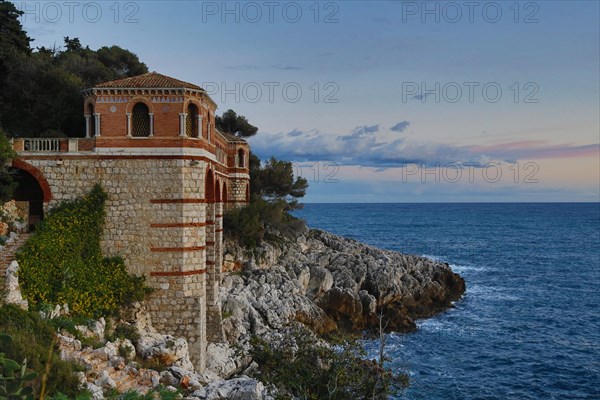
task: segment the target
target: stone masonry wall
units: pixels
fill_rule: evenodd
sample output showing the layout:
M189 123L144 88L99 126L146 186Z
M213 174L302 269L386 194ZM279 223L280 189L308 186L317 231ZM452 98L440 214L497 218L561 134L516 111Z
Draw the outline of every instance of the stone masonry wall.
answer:
M146 275L148 284L156 289L147 304L155 326L164 333L187 337L190 344L193 360L198 370L202 372L205 362L204 355L207 341L207 306L211 315L210 336L219 339L220 335L220 311L215 306L221 270L222 204L205 203L205 177L209 162L203 161L192 163L185 159L127 158L103 159L88 157L56 159L31 157L23 160L41 171L50 185L52 199L47 208L61 201L75 198L87 194L95 183L100 183L108 193L107 216L102 245L105 255L123 255L131 273ZM228 185L231 189L230 199L241 200L247 180L231 180Z

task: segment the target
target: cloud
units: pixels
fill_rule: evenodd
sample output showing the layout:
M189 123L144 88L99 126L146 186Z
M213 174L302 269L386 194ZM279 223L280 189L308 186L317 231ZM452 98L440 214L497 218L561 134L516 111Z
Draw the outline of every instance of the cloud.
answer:
M288 71L295 70L301 70L304 68L297 66L290 65L284 66L275 66L275 65L271 68Z
M557 158L572 158L593 156L597 157L600 152L600 144L576 145L571 143L563 144L552 144L547 141L540 140L536 141L523 141L500 143L490 145L470 146L471 152L479 152L487 155L493 158L505 160Z
M254 65L250 65L246 64L247 65L235 65L225 66L225 69L234 70L261 70L262 68L258 66Z
M298 162L326 161L335 162L341 165L365 166L380 169L399 167L409 164L418 164L424 166L429 166L455 164L483 166L493 161L506 162L526 161L547 158L562 158L596 156L600 151L600 144L575 145L571 143L555 144L544 141L527 141L499 143L484 145L458 145L410 140L406 138L398 138L396 131L383 129L378 125L362 125L343 135L333 135L318 130L302 131L295 129L289 132L272 134L263 132L249 139L253 151L263 159L273 155L282 159Z
M397 123L389 129L392 131L397 132L404 132L404 131L410 124L410 122L405 120L404 120Z
M379 125L368 126L364 125L365 126L356 127L351 134L347 135L337 136L336 140L346 141L350 141L360 139L372 134L378 132L380 128Z
M276 65L272 65L269 67L265 67L257 65L243 64L245 65L233 65L225 66L225 69L231 70L248 71L256 71L268 69L274 69L287 71L302 70L303 68L298 66L290 65L286 65L280 66Z

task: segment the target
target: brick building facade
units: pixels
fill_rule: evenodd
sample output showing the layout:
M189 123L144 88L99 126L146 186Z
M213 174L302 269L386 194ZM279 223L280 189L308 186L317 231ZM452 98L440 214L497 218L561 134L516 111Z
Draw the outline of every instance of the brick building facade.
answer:
M35 179L42 193L39 199L17 199L43 202L43 209L47 211L55 203L84 195L98 182L109 194L102 245L105 255L124 255L130 272L147 276L147 283L155 289L147 303L155 327L163 333L187 337L196 370L203 371L205 363L205 351L208 341L223 341L218 294L222 265L222 216L227 208L246 204L249 196L249 148L245 140L215 130L215 103L200 87L153 72L138 76L104 83L85 91L83 107L86 124L85 139L14 139L13 144L20 157L13 162L13 167Z

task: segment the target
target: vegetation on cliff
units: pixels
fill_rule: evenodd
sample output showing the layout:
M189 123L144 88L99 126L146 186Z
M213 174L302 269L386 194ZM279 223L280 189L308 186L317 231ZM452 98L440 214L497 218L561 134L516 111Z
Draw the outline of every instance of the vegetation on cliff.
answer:
M38 398L45 384L45 393L51 395L61 392L73 399L79 392L79 381L75 375L76 367L73 363L62 361L55 349L56 344L55 337L55 329L48 323L40 318L38 313L25 311L13 305L5 305L0 308L0 332L11 337L10 341L0 340L0 351L7 358L15 361L20 364L26 364L27 371L34 371L37 376L32 382L27 384L31 385ZM8 378L1 373L2 378Z
M251 353L254 361L260 365L260 371L257 375L264 383L274 385L281 399L316 399L343 400L351 398L356 399L385 399L408 384L408 376L395 374L374 362L365 360L366 353L360 343L355 340L343 339L331 346L316 339L313 333L306 328L294 327L281 341L269 341L254 335L251 342L252 348Z
M98 317L116 312L120 306L143 298L146 289L142 277L132 276L127 273L123 260L117 257L105 258L101 255L100 241L105 215L104 206L108 196L98 184L89 194L79 199L63 203L53 209L17 254L17 258L20 267L19 276L23 294L32 306L55 305L68 304L73 314L89 317Z
M14 151L10 142L2 130L0 128L0 203L4 203L10 199L15 188L16 184L10 171L8 163L10 160L16 157L16 153Z
M256 246L268 237L268 232L274 230L284 236L292 236L300 232L306 231L306 227L303 221L292 216L289 212L300 206L298 202L305 194L309 184L305 178L294 176L292 163L272 158L265 163L261 163L260 159L255 154L250 154L250 203L245 207L231 210L224 216L224 226L228 234L235 237L246 246L251 248Z
M31 40L21 26L19 19L22 14L11 1L0 0L0 88L0 126L11 136L27 137L70 136L75 137L84 135L84 120L81 115L81 90L105 81L136 75L147 72L147 67L131 52L117 46L105 46L95 51L83 46L77 38L64 37L64 48L31 48Z

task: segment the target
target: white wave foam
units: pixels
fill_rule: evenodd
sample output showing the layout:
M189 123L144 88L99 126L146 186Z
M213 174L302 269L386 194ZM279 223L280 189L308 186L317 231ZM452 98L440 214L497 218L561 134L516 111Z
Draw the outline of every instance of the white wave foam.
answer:
M467 296L471 296L484 299L493 300L500 300L517 301L521 299L513 294L504 293L505 289L501 289L493 287L481 285L474 285L467 288Z
M458 273L470 271L480 272L485 271L491 271L494 269L490 269L485 267L469 265L457 264L449 264L449 265L454 272Z

